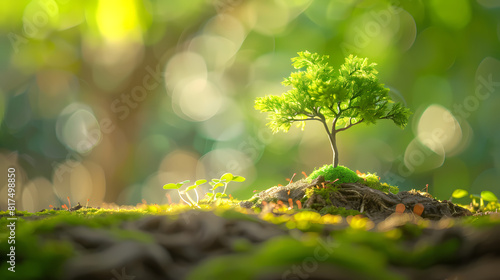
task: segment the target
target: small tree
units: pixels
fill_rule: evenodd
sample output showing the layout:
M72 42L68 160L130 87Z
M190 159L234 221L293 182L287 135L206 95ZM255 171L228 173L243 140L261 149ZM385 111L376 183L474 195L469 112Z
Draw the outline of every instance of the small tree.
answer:
M306 120L315 120L322 123L328 135L333 153L333 167L337 166L339 161L336 137L338 133L358 124L363 123L371 124L380 119L391 119L394 123L402 128L406 126L411 111L399 103L394 103L388 95L389 89L385 88L383 84L379 83L374 63L368 64L367 59L359 58L352 55L345 59L344 63L337 72L327 62L329 56L325 55L321 56L316 53L298 52L298 57L292 58L294 69L303 69L293 73L283 81L283 85L293 87L280 96L270 95L256 99L255 108L263 112L270 112L268 126L275 132L282 131L287 132L290 128L292 123L298 122L298 126L304 128Z

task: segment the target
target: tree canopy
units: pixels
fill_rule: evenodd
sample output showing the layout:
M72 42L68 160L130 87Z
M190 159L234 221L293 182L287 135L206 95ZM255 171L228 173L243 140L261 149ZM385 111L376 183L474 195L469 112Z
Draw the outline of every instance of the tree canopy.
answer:
M351 55L345 59L345 63L336 71L328 62L329 56L306 51L298 53L298 57L292 58L293 65L298 71L293 73L283 81L283 85L292 87L280 96L270 95L256 99L255 108L263 112L270 112L268 126L275 132L282 131L287 132L293 123L297 122L299 127L305 128L305 121L316 120L322 122L328 134L334 154L334 166L338 165L338 155L336 145L336 134L360 123L374 124L378 119L389 119L402 128L406 126L411 111L400 103L395 103L388 94L390 90L378 81L376 63L368 63L368 59Z

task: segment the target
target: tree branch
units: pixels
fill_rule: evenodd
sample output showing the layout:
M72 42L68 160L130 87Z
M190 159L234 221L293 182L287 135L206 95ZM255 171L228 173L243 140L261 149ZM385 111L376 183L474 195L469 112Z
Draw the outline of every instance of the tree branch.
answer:
M337 107L338 113L334 120L332 124L331 132L336 132L336 124L338 120L339 119L342 112L341 108L340 107L340 102L337 102Z
M309 117L311 118L301 119L288 119L288 121L293 122L303 121L312 120L322 121L321 119L313 117Z
M350 121L349 125L343 128L338 129L337 132L343 131L346 130L351 127L358 124L363 122L364 120L362 119L358 122L353 124L351 121L351 118Z

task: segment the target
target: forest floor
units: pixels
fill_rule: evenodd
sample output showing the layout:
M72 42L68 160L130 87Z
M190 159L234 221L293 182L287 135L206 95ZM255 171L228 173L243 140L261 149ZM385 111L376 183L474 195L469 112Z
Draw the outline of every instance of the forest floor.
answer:
M447 201L439 201L422 192L382 192L358 183L346 183L333 186L320 178L309 183L304 180L263 191L247 201L224 199L215 204L208 205L201 203L199 209L180 204L164 205L149 205L145 204L117 209L100 209L80 206L67 210L45 210L37 213L17 212L13 217L8 211L0 212L0 225L3 229L14 222L8 218L15 218L15 245L8 243L11 233L2 231L0 236L1 263L0 279L199 279L456 279L500 279L500 213L472 211ZM8 271L12 247L14 246L15 272Z

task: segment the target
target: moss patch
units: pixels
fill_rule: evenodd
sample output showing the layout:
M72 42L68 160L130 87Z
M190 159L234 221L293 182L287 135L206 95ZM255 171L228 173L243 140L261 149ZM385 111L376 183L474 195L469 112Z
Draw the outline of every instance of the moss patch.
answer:
M324 166L312 172L308 178L307 177L308 182L312 182L315 179L320 176L324 177L325 181L334 182L335 184L348 183L357 183L361 180L355 172L346 167L340 165L334 168L332 165L324 165Z
M395 186L392 186L386 183L381 183L380 181L380 177L378 177L376 173L366 173L368 174L358 172L358 176L362 179L360 182L365 185L374 189L380 190L381 191L385 193L389 193L390 192L394 194L396 194L399 192L399 188Z

